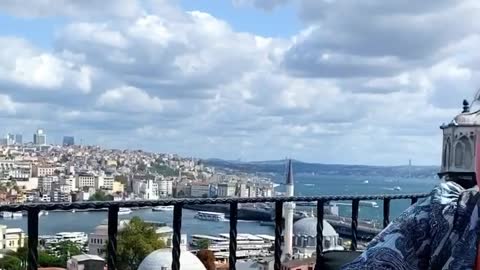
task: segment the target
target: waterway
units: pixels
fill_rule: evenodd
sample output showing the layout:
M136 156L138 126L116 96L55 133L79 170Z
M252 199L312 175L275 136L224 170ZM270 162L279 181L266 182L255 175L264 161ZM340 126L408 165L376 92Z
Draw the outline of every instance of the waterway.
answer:
M439 179L421 179L407 178L399 179L380 177L331 176L303 176L295 176L296 181L295 186L296 190L295 194L304 196L354 194L384 194L428 192L438 183ZM43 235L66 231L80 231L89 233L94 231L95 227L100 224L106 222L107 212L51 212L46 216L40 216L39 221L39 234ZM214 235L229 232L229 222L213 222L194 219L195 211L183 210L182 232L189 234L207 234ZM172 227L172 212L154 212L150 209L134 210L132 214L119 216L121 220L137 216L147 220L163 222ZM257 222L238 221L238 233L273 234L275 230L271 227L262 226ZM373 219L381 219L383 213L382 202L378 201L379 208L361 207L360 212L360 218ZM0 219L0 223L12 227L23 228L26 232L27 224L26 217L18 219ZM398 200L391 203L392 219L409 206L409 200ZM349 206L340 206L340 215L350 216L351 211ZM399 192L392 189L397 185L403 189ZM278 190L283 190L281 185Z

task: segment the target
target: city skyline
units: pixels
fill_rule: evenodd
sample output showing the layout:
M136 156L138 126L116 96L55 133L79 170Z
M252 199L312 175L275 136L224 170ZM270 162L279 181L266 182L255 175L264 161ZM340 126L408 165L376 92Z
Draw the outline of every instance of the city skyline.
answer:
M36 128L41 127L48 131L48 140L60 144L64 135L74 135L78 142L110 148L135 149L232 160L270 160L290 156L308 162L375 165L403 165L412 157L418 165L439 165L441 133L438 127L460 112L463 98L471 100L480 84L478 73L478 24L476 18L476 2L471 0L439 3L435 1L391 3L379 0L363 3L352 1L236 0L214 3L189 0L169 1L108 1L96 2L61 1L55 5L50 1L7 1L0 3L0 24L8 26L0 30L0 43L5 50L0 56L0 115L3 133L23 134L24 141L28 141Z

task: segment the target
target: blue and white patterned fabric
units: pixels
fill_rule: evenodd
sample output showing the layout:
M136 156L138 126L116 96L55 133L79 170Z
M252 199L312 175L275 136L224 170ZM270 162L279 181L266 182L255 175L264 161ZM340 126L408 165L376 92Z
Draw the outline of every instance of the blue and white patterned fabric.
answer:
M480 194L477 188L466 190L454 182L445 182L434 188L429 197L421 200L407 209L386 228L372 240L363 254L352 262L342 267L343 270L376 269L380 270L387 269L397 270L438 269L473 269L477 253L478 239L480 225L479 216Z

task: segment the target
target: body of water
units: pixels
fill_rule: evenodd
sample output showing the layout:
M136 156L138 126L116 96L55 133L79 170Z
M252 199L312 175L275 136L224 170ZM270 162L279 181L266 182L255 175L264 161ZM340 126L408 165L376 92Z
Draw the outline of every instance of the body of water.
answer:
M295 178L295 194L305 196L332 195L389 194L428 192L440 181L436 179L394 178L373 177L298 175ZM95 227L100 224L106 222L108 212L50 212L48 216L40 216L39 221L39 235L52 234L64 231L80 231L89 233L94 231ZM195 211L183 210L182 232L188 234L209 234L213 235L229 232L229 222L211 222L194 219ZM137 216L147 220L163 222L172 227L172 212L154 212L150 209L139 209L128 215L119 216L122 220ZM238 222L238 233L273 234L275 230L271 227L260 226L258 222ZM379 208L362 207L359 214L361 218L381 220L383 213L382 202L378 201ZM391 202L391 220L409 206L411 200L396 200ZM27 230L27 219L26 217L19 219L0 219L0 224L4 224L10 227L18 227ZM340 214L348 216L352 213L349 206L340 206ZM402 191L394 191L395 186L401 187ZM278 190L285 189L281 185Z

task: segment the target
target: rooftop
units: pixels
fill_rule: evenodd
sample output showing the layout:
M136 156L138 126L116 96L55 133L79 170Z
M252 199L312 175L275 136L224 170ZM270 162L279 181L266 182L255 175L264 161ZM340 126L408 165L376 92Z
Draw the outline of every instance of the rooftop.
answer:
M80 255L72 256L72 260L73 259L79 262L91 260L101 261L105 261L104 259L96 255L87 254L84 254Z

